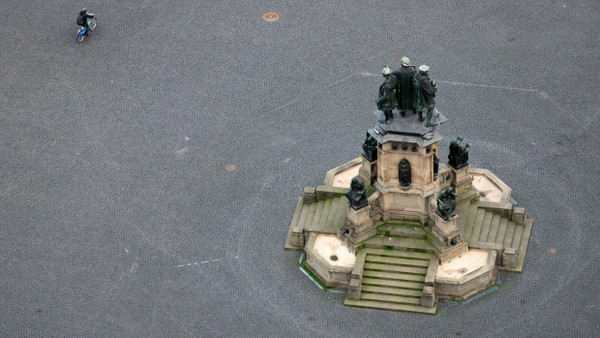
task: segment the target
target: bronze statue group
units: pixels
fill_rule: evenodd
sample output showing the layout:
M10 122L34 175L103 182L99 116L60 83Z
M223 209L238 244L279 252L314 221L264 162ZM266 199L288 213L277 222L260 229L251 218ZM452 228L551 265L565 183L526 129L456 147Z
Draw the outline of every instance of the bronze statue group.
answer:
M430 79L428 73L429 67L425 65L421 65L418 69L410 65L410 60L406 57L401 57L401 66L397 71L392 71L387 65L383 68L382 73L385 79L384 83L379 87L379 96L377 102L377 108L384 112L386 123L390 123L393 118L393 109L397 109L403 118L407 112L411 111L418 114L419 123L423 123L423 112L426 112L426 127L433 127L431 122L433 115L435 103L434 99L437 88L434 81Z

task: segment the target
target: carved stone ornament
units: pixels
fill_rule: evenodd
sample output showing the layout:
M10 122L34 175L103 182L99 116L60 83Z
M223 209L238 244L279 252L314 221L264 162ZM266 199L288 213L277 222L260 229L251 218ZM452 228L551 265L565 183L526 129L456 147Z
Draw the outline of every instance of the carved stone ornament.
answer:
M410 186L411 182L411 170L410 163L405 159L403 159L399 164L399 180L400 184L402 187L406 187Z

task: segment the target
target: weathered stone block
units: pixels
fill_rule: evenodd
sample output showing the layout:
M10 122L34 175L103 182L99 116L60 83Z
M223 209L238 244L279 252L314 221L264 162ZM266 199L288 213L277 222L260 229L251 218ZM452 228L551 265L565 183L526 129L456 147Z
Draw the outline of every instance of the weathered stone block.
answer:
M291 245L298 247L303 247L305 243L304 236L303 232L301 231L299 232L292 232L290 235L290 241Z
M502 256L502 260L503 266L508 268L512 268L516 267L517 256L517 252L516 248L505 248L505 249Z
M514 206L511 220L516 223L519 224L524 224L526 213L526 212L525 208L519 207L515 207Z
M321 185L316 188L316 200L319 201L324 199L331 198L339 196L345 196L345 195L348 190L348 188L344 188L334 187L325 185Z
M352 278L354 279L351 279L348 287L347 294L348 299L355 300L359 300L361 291L361 283L359 279Z
M303 191L303 203L306 204L312 203L316 202L316 189L312 187L305 187Z
M423 289L421 297L421 306L431 308L434 306L435 300L435 291L434 287L430 286L425 286Z

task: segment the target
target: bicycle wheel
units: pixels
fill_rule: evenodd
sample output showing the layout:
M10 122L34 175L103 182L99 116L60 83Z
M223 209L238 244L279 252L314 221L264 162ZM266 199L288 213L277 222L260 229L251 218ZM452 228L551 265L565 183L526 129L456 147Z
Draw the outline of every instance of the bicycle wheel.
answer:
M92 32L96 27L96 19L94 18L90 18L89 21L89 28Z
M76 38L77 38L77 42L80 43L84 40L85 36L86 35L77 35Z

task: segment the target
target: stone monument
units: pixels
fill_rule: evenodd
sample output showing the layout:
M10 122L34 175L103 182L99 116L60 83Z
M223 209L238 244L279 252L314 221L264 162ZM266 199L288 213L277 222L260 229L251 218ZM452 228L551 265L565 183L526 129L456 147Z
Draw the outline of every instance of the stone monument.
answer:
M525 208L517 207L510 199L511 189L487 169L470 168L468 146L460 135L450 144L447 164L441 162L439 126L448 120L435 106L436 83L429 76L429 67L422 65L417 71L404 56L397 72L386 66L383 70L384 81L379 90L375 126L367 131L360 156L327 172L324 184L314 188L304 188L304 194L298 200L286 241L285 248L303 250L301 269L323 288L334 287L347 289L344 305L435 314L440 299L466 299L495 284L498 270L522 272L533 221L525 216Z

